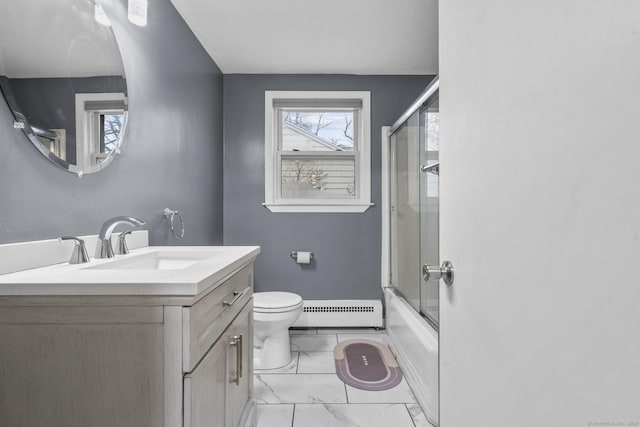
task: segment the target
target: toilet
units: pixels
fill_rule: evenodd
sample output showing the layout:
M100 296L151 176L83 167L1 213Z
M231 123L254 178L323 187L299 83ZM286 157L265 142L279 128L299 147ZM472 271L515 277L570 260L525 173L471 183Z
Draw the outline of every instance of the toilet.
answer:
M303 300L298 294L287 292L257 292L253 294L254 316L254 369L276 369L287 365L291 360L291 355L289 333L289 327L293 324L303 311Z

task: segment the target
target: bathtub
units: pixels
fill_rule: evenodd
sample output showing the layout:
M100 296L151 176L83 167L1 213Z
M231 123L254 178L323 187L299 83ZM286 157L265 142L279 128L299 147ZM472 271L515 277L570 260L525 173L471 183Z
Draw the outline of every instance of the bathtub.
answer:
M391 348L396 357L408 383L412 389L429 422L438 427L439 416L438 332L398 294L390 288L385 288L385 300L386 328L389 338Z

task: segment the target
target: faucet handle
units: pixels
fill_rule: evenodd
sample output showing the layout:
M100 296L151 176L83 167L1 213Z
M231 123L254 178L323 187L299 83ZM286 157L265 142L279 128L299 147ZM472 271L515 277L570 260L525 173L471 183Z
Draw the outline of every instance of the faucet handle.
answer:
M90 261L86 248L85 241L77 237L69 236L63 236L59 238L60 242L71 240L75 242L74 250L70 259L70 264L79 264L91 262Z
M123 232L119 234L118 239L118 243L116 249L115 254L120 255L124 255L129 254L129 250L126 241L126 236L131 234L133 230L132 229Z

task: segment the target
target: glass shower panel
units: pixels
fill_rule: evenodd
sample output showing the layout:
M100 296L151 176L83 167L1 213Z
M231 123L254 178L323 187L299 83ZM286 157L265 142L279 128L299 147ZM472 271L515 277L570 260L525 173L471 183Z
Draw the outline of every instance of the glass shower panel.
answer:
M420 110L420 124L419 143L421 171L420 182L420 248L421 264L434 265L439 265L439 172L440 168L439 153L439 104L437 95L430 99L426 105ZM439 320L439 281L426 282L421 280L420 303L420 311L437 327Z
M391 250L392 260L392 284L416 310L420 310L421 299L420 292L421 280L420 229L420 166L419 159L420 145L420 114L416 111L392 136L392 162L393 166L392 177L392 245Z
M392 286L437 329L439 321L439 281L425 282L422 277L422 265L439 266L439 173L440 169L439 148L439 100L437 91L403 124L391 136L391 276Z

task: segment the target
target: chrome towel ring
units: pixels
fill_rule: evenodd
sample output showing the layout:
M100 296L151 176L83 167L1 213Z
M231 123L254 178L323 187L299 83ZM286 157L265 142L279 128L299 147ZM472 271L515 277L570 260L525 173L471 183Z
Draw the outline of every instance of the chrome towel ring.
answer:
M183 220L181 214L176 210L172 210L169 208L164 208L164 216L169 220L170 226L171 231L174 237L181 240L184 236L185 229ZM179 219L180 225L179 224L180 232L176 234L176 229L174 221L176 217Z

